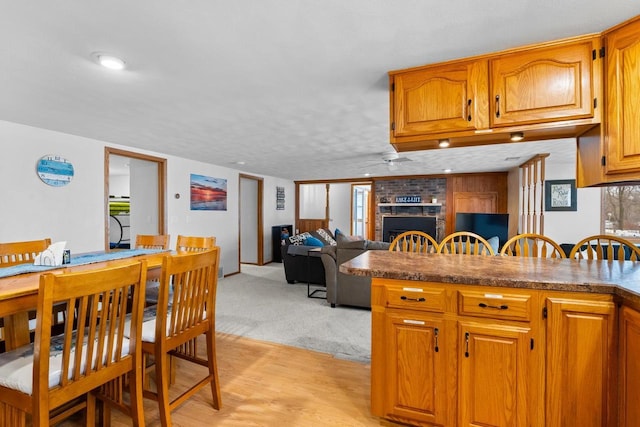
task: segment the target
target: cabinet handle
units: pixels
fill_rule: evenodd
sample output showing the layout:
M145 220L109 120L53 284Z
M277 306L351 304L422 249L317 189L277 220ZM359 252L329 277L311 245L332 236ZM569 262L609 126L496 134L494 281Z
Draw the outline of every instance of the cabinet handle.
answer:
M500 95L496 95L495 97L496 109L496 118L500 118Z
M438 328L434 328L435 342L435 346L434 350L435 352L439 352L439 348L438 341L439 330Z
M471 113L471 108L472 100L470 99L468 99L467 104L467 121L471 122L472 118Z
M467 332L465 334L465 357L468 358L469 356L469 340L470 334L471 333Z
M399 297L401 298L401 300L407 301L411 301L422 302L426 301L425 298L421 297L417 298L413 298L409 297L403 295L403 296Z
M508 305L503 305L497 306L493 305L489 305L485 303L478 303L479 307L484 308L488 308L500 310L506 310L509 308Z

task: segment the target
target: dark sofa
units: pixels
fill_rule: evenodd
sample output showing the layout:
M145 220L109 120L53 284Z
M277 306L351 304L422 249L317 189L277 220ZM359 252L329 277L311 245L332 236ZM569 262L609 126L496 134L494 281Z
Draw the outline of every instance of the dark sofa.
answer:
M309 252L310 249L317 249L317 247L298 245L286 244L281 246L281 253L284 266L286 279L289 284L293 284L297 282L309 283L324 286L326 285L324 268L319 251Z
M333 234L328 229L320 229L318 230L290 237L284 240L284 245L281 246L281 253L285 271L285 276L288 283L292 284L297 282L314 284L322 286L326 286L325 273L323 263L321 259L321 253L330 249L332 245L335 245L335 240ZM306 235L315 239L315 243L325 245L323 246L308 245L304 244Z

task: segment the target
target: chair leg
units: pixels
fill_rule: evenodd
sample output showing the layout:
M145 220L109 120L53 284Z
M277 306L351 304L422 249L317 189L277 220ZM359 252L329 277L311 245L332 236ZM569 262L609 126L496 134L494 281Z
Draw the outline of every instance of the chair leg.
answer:
M129 376L130 408L130 413L134 427L145 426L143 402L143 393L144 387L143 383L145 376L145 367L143 362L141 366L134 370Z
M96 416L96 397L92 392L88 392L86 398L85 422L86 427L91 427L95 426Z
M221 396L218 376L216 352L215 347L215 332L212 330L207 331L205 336L207 344L207 357L209 373L211 376L211 387L213 402L213 407L218 410L221 409L222 402L221 401Z
M171 414L168 387L169 389L169 355L160 352L156 352L155 357L156 384L157 388L157 396L161 425L164 427L172 426L171 419Z

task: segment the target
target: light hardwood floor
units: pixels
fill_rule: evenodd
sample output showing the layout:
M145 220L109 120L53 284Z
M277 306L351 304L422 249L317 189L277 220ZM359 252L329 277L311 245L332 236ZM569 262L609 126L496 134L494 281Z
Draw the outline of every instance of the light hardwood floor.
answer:
M330 355L282 345L253 340L232 335L218 333L216 340L223 408L219 412L211 407L211 389L205 388L172 413L173 425L178 427L215 426L293 426L297 427L340 426L399 426L370 415L370 365L336 359ZM178 364L176 388L205 372L190 364L183 366ZM145 418L147 426L160 426L155 402L145 399ZM131 420L114 409L112 423L113 427L130 426ZM70 420L62 425L69 426L81 425L81 420Z

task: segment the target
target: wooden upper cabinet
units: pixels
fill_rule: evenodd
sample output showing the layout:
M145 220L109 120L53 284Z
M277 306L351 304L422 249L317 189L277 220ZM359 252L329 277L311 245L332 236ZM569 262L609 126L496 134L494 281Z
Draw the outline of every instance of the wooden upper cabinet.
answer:
M594 56L600 45L600 37L594 37L579 41L573 41L499 55L489 60L489 69L491 97L489 104L490 108L491 127L508 126L590 118L594 117L594 100L596 91L594 87L594 74L599 77L599 73L594 73L594 67L597 63Z
M606 135L605 139L606 173L611 174L630 172L640 172L640 101L640 35L640 18L627 24L616 28L605 35L605 50L606 62L605 66L607 107L606 112ZM638 179L640 175L636 174L633 178Z
M484 128L488 127L487 114L487 60L448 63L443 65L426 67L398 73L390 73L392 137L399 137Z

